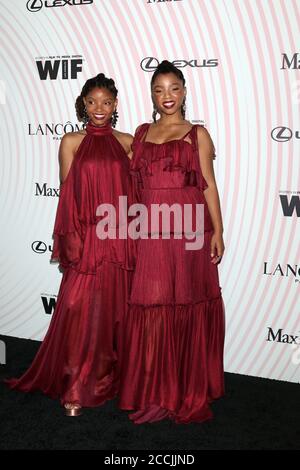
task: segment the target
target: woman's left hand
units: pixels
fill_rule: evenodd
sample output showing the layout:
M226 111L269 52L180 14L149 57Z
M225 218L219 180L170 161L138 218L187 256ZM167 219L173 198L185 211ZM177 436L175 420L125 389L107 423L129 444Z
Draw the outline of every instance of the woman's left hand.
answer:
M216 264L220 263L225 250L225 248L222 234L214 232L211 239L211 262L215 264Z

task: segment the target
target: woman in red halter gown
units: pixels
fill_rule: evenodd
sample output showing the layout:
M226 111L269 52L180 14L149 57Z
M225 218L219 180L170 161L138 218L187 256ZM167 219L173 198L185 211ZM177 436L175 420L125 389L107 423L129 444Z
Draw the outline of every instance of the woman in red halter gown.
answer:
M156 113L160 113L160 120L151 124L143 124L137 129L133 143L133 154L131 170L137 181L140 201L150 212L152 204L192 204L194 211L197 203L204 205L204 246L197 250L186 250L187 238L178 239L170 234L170 238L142 239L138 240L137 263L133 281L129 309L125 317L119 407L126 410L136 410L128 417L137 424L169 418L178 423L202 422L212 417L210 402L224 395L223 358L224 328L224 307L219 282L217 266L224 252L223 230L219 199L213 169L214 146L208 132L203 126L193 125L184 119L186 89L183 73L168 61L163 61L156 70L150 82L154 107L154 122Z
M59 151L61 184L61 189L54 230L53 261L58 261L64 272L53 317L43 342L31 366L21 378L8 380L10 387L27 392L37 389L54 398L59 398L68 416L75 416L81 413L81 407L97 406L114 397L118 391L119 374L118 367L119 326L127 303L134 264L133 253L129 248L128 241L119 239L98 239L96 232L96 225L100 218L96 216L96 209L102 203L113 204L117 210L120 196L128 196L130 201L131 187L128 156L133 136L112 129L117 119L117 90L113 81L100 74L86 82L76 102L77 118L88 123L83 131L67 134L63 137Z

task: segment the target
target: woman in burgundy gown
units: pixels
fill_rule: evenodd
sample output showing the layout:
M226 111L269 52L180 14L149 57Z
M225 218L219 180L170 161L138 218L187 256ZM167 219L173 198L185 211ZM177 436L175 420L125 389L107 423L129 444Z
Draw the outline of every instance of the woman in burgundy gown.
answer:
M186 250L187 237L176 238L171 230L169 239L162 237L162 229L160 225L158 238L142 238L138 241L137 262L133 280L129 309L124 320L124 338L121 371L120 409L136 411L128 416L135 423L153 422L168 417L178 423L202 422L212 417L210 403L224 394L223 352L224 336L224 305L219 284L217 265L220 261L224 251L223 228L218 193L213 171L214 145L207 130L203 126L193 125L185 119L185 80L181 71L168 61L163 61L154 72L151 82L151 89L154 108L154 123L139 126L134 137L131 170L138 184L140 202L146 206L150 214L152 204L192 204L194 215L196 204L204 204L204 246L197 250ZM157 111L161 115L157 123L155 118Z
M128 155L133 137L113 129L117 119L117 90L113 81L100 74L86 82L76 102L77 117L87 124L83 131L66 134L63 138L59 150L61 189L54 230L52 261L58 261L64 272L54 313L46 336L31 366L21 378L8 381L10 387L27 392L37 389L54 398L59 398L65 409L65 414L73 416L80 414L81 408L97 406L114 397L118 391L119 374L118 366L119 326L127 304L134 261L133 252L125 239L99 239L96 233L96 227L100 218L96 214L97 207L103 203L112 204L118 210L119 196L128 196L130 204L131 186Z

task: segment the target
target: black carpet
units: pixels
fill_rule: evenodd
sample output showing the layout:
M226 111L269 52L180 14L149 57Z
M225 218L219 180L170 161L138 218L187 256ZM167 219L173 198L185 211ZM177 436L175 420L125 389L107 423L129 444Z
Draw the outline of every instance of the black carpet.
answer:
M126 412L118 410L115 400L110 402L101 407L85 409L82 416L74 418L65 417L58 401L52 400L38 392L30 394L9 390L3 383L3 377L20 376L30 364L39 346L38 342L1 336L7 347L6 365L0 365L0 449L62 449L147 450L218 450L223 449L250 450L279 450L300 450L300 385L233 374L226 374L226 396L212 405L214 419L202 424L177 425L167 420L158 423L139 425L135 425L129 421Z

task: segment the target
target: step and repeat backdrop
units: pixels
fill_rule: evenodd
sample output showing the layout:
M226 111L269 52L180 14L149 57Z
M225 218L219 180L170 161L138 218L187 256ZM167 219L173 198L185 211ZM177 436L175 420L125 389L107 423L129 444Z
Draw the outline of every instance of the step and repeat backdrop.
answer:
M165 58L180 67L187 81L187 120L205 124L215 144L217 156L214 165L222 207L226 251L219 270L226 311L226 331L225 368L230 372L297 382L300 378L300 119L300 2L293 0L0 0L1 32L0 70L1 190L0 334L39 340L43 339L56 303L61 276L57 265L50 263L53 225L59 196L58 148L63 134L81 128L76 118L74 102L86 80L101 72L114 79L119 91L118 130L133 133L139 123L151 121L150 77L158 63Z

